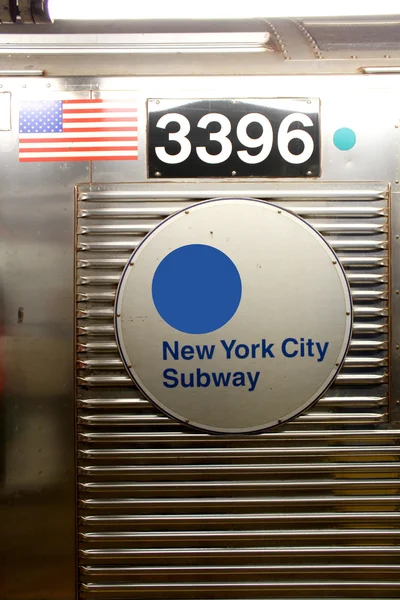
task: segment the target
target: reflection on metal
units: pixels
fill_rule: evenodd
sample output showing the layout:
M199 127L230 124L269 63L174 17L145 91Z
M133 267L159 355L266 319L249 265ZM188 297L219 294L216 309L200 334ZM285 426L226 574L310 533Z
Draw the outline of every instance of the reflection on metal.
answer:
M372 67L363 67L361 68L361 72L365 74L383 74L381 75L390 74L400 74L400 66L388 66L378 67L380 66L375 67L371 66Z
M36 69L27 69L23 70L13 69L0 69L0 77L27 77L25 76L32 77L42 76L45 74L44 70Z
M238 590L249 599L265 594L281 598L303 592L310 598L320 598L322 594L350 595L360 591L366 596L397 597L400 590L396 567L399 554L397 520L398 430L388 430L388 239L387 224L388 202L386 186L379 184L277 184L264 185L236 183L224 192L219 185L164 184L160 190L156 184L79 186L77 214L78 420L79 502L80 509L79 540L82 598L145 597L148 592L176 600L192 597L227 597ZM348 357L335 383L313 409L280 430L255 436L211 436L193 431L170 420L143 399L122 370L111 318L116 287L126 260L145 234L165 217L192 202L225 194L265 198L302 215L315 226L323 227L330 242L337 249L350 280L355 312L355 325Z
M13 53L58 54L76 54L143 53L178 53L187 52L192 53L217 52L258 52L273 51L273 46L269 43L270 35L266 32L247 32L225 33L180 33L171 35L167 33L120 34L116 35L112 34L44 34L40 35L20 34L3 34L0 39L0 53L9 53L11 43Z
M7 92L0 92L0 131L11 131L11 93Z

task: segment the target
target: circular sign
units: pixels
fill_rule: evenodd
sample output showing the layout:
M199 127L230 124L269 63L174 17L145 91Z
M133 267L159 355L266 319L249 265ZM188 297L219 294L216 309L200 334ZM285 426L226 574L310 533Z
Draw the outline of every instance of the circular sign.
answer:
M252 433L274 427L298 415L312 405L333 382L343 362L351 336L352 322L351 296L346 276L335 253L317 231L297 216L265 201L242 198L212 200L201 202L166 219L145 238L132 255L122 275L116 298L115 319L117 341L123 361L133 380L146 397L169 416L194 427L213 433Z

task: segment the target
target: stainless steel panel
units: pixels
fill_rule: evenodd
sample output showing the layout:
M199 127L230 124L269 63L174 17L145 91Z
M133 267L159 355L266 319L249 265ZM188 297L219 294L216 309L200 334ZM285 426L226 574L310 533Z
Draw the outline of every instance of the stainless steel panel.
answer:
M1 331L0 370L4 372L4 390L0 403L0 467L1 479L0 518L1 524L0 595L3 600L71 600L75 597L76 577L74 406L73 367L74 357L74 326L73 301L74 279L73 251L74 243L74 184L78 181L88 181L89 163L18 164L18 101L36 93L47 96L46 82L41 81L41 89L33 79L0 79L2 90L12 91L12 131L0 133L0 162L1 176L0 199L1 242L0 263L0 311Z
M278 183L236 182L200 183L151 183L79 186L77 212L78 425L80 590L82 599L97 597L105 599L158 596L165 598L257 598L384 597L398 597L400 582L396 569L399 535L397 520L398 484L398 431L388 429L388 193L387 184ZM354 335L346 362L335 383L313 410L276 432L254 436L211 436L193 432L162 415L142 397L123 370L115 342L112 320L114 295L124 263L143 235L169 214L199 199L228 195L263 197L298 213L323 232L338 250L351 284L355 313Z

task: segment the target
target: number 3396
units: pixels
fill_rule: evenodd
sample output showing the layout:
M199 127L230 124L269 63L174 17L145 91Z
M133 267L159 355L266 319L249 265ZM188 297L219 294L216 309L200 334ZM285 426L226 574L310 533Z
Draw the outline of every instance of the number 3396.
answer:
M220 150L217 154L210 154L205 146L196 146L195 150L199 159L205 163L212 164L219 164L225 162L235 152L240 160L248 164L258 164L267 159L273 147L274 137L272 125L266 116L256 112L247 114L241 118L236 127L236 136L241 145L249 149L260 149L255 153L250 153L246 150L235 151L229 136L232 130L232 124L227 116L216 112L204 115L197 123L197 128L206 129L212 123L216 123L221 127L217 133L209 133L209 141L219 142ZM307 129L315 126L309 115L298 112L287 115L281 122L277 134L277 146L282 159L291 164L302 164L310 158L314 150L314 141ZM167 164L178 164L187 160L192 151L192 143L188 137L191 130L191 125L189 119L178 112L163 115L156 124L157 128L165 129L170 123L177 123L179 127L178 131L168 134L168 140L177 142L180 150L175 154L170 154L164 146L156 146L154 150L159 160ZM261 134L256 138L248 136L248 128L253 122L261 126ZM300 139L303 147L301 152L297 154L293 153L289 147L290 141ZM305 129L289 129L293 123L301 123Z

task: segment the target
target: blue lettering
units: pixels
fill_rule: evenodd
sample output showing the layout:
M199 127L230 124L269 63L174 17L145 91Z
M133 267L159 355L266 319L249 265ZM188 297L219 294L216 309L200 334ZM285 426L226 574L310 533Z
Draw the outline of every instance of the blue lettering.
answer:
M188 376L188 380L186 383L186 374L182 373L181 376L181 383L182 387L187 388L194 387L194 375L193 373L189 373Z
M210 384L211 379L209 374L205 372L203 372L198 368L197 370L196 368L196 373L197 387L208 387ZM201 381L204 379L204 382Z
M243 344L239 344L235 349L235 353L236 357L242 359L247 358L250 352L249 348L247 345Z
M186 345L182 347L181 351L181 355L184 360L191 360L194 356L194 351L193 347L189 345Z
M272 351L272 349L274 345L274 343L267 345L267 343L265 339L262 339L262 349L261 347L262 353L262 358L265 358L267 355L272 358L275 358L275 356Z
M321 362L324 360L329 344L329 342L325 342L323 346L318 342L316 342L316 347L318 351L319 355L319 357L317 360L317 362Z
M212 359L214 354L215 349L215 345L210 346L206 345L201 346L197 345L196 344L196 349L198 356L199 359L202 360L205 358L208 359Z
M253 378L251 372L247 372L247 375L249 379L250 385L250 387L248 391L252 392L255 388L257 384L260 374L260 372L256 372Z
M163 360L167 360L168 358L168 351L170 352L171 356L174 360L178 360L179 358L179 348L178 343L176 340L174 343L174 349L172 349L168 343L169 342L163 341L162 345L163 351Z
M232 340L229 346L225 340L220 340L222 345L226 352L226 357L228 360L231 359L231 355L233 348L236 343L236 340Z
M292 343L294 346L298 345L298 343L296 339L292 338L286 338L282 343L282 353L285 357L292 358L298 355L298 350L294 350L290 353L287 349L288 344Z
M232 373L230 372L225 373L221 372L219 373L212 373L212 378L216 387L218 387L222 384L224 387L228 386L231 378Z
M235 372L233 375L232 381L232 385L236 387L240 387L245 385L245 374L242 372Z
M164 386L168 388L174 388L178 386L179 382L178 378L174 376L177 375L177 371L171 368L169 369L164 370L163 375L164 379L165 379L172 382L173 383L167 383L165 380L163 383Z

